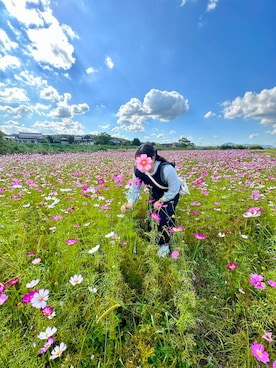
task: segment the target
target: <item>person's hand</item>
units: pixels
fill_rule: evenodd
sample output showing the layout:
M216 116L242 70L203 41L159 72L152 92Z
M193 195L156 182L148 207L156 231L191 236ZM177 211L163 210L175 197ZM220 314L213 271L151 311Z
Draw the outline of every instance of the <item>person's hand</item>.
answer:
M127 203L122 205L121 207L121 211L124 212L125 212L132 209L133 207L133 203L129 202Z
M159 201L154 202L153 206L155 210L159 210L162 206L162 202L163 203L161 199L157 200Z

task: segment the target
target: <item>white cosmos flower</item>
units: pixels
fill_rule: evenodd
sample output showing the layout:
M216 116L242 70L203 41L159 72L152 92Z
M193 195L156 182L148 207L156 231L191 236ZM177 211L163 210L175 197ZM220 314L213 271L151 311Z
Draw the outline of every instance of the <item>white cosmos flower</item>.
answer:
M219 232L218 235L220 237L225 237L225 233Z
M82 275L79 275L75 274L77 275L72 276L69 281L73 286L79 284L83 281L83 279Z
M36 308L43 308L47 305L46 302L48 300L49 296L49 290L45 289L40 289L37 293L36 292L31 300L31 305Z
M28 288L32 288L38 284L40 280L41 279L36 279L34 280L33 280L26 284L27 289Z
M248 239L248 236L244 234L241 234L241 237L244 239Z
M64 342L60 342L62 343L58 346L57 346L52 350L50 359L55 359L61 356L62 354L67 348L66 344Z
M44 332L40 332L40 333L37 337L42 340L46 340L50 337L54 335L57 331L57 328L55 327L47 327L45 331Z
M100 244L99 244L97 245L88 251L89 254L92 254L96 252L96 250L97 252L100 247Z
M89 285L88 290L91 292L96 293L97 292L97 288L95 287L90 287Z

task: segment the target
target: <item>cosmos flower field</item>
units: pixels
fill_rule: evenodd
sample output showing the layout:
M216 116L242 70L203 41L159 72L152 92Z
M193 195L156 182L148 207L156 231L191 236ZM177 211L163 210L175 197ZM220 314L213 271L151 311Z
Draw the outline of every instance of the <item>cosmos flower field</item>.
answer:
M146 187L132 211L122 214L120 210L131 182L134 162L134 151L102 151L90 153L46 155L14 155L0 156L0 316L1 320L0 341L0 366L9 368L42 367L84 368L89 367L209 367L261 367L276 368L276 362L276 193L276 159L269 155L255 152L234 150L230 151L164 151L160 154L175 163L179 176L185 176L191 193L180 198L177 210L177 226L172 229L172 254L164 258L158 258L154 232L146 233L147 199ZM152 215L152 222L159 217Z

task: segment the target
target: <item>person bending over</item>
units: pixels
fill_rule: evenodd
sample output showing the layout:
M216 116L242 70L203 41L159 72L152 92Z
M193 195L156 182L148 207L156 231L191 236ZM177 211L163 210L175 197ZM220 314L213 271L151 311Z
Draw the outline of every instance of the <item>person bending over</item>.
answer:
M151 226L152 218L156 219L158 226L158 257L164 257L170 253L170 234L169 229L175 226L175 211L179 198L180 182L176 171L173 164L169 162L164 158L159 155L152 145L148 144L142 144L135 153L135 161L134 172L132 180L132 184L127 195L127 202L121 206L121 211L124 212L132 209L139 197L143 184L149 186L149 207L148 230L152 230Z

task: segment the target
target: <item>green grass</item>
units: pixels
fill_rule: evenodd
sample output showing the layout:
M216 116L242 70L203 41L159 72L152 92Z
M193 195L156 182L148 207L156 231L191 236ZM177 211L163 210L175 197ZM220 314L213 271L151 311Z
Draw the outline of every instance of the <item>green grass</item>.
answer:
M276 290L266 282L276 279L275 261L276 245L275 162L269 153L237 151L169 151L161 154L177 162L178 173L186 176L191 194L181 198L177 210L177 223L185 227L184 231L173 233L172 248L179 251L179 258L157 258L157 247L154 243L155 234L145 234L145 217L147 209L147 194L143 193L134 210L121 216L120 208L125 199L127 181L131 178L133 167L133 152L101 152L49 155L1 156L0 199L0 282L5 283L8 300L0 306L1 329L0 336L0 366L12 368L43 367L134 367L197 367L250 368L262 366L250 352L253 341L263 344L270 357L269 368L276 359L275 344L275 310ZM21 303L22 296L32 289L49 289L48 305L52 306L56 314L52 319L48 319L29 303ZM56 326L55 341L46 353L38 356L39 350L45 342L36 336L50 326ZM255 288L250 282L250 273L263 275L266 286L264 290ZM63 341L68 347L55 361L50 359L52 349ZM261 207L262 213L257 217L246 218L242 215L253 207ZM73 286L68 280L75 274L83 276L83 282ZM272 332L273 343L262 338L264 331ZM35 287L28 289L26 284L35 279L41 280ZM237 262L237 268L231 271L226 268L230 262ZM20 281L13 286L7 285L8 281L16 277ZM78 240L75 244L67 245L66 241L73 238ZM252 199L253 189L259 193L259 199ZM195 233L205 234L205 239L196 238ZM32 264L34 258L42 258L40 263ZM194 184L198 178L203 178L202 184ZM89 251L98 245L99 249L93 253ZM105 179L101 185L99 179Z

